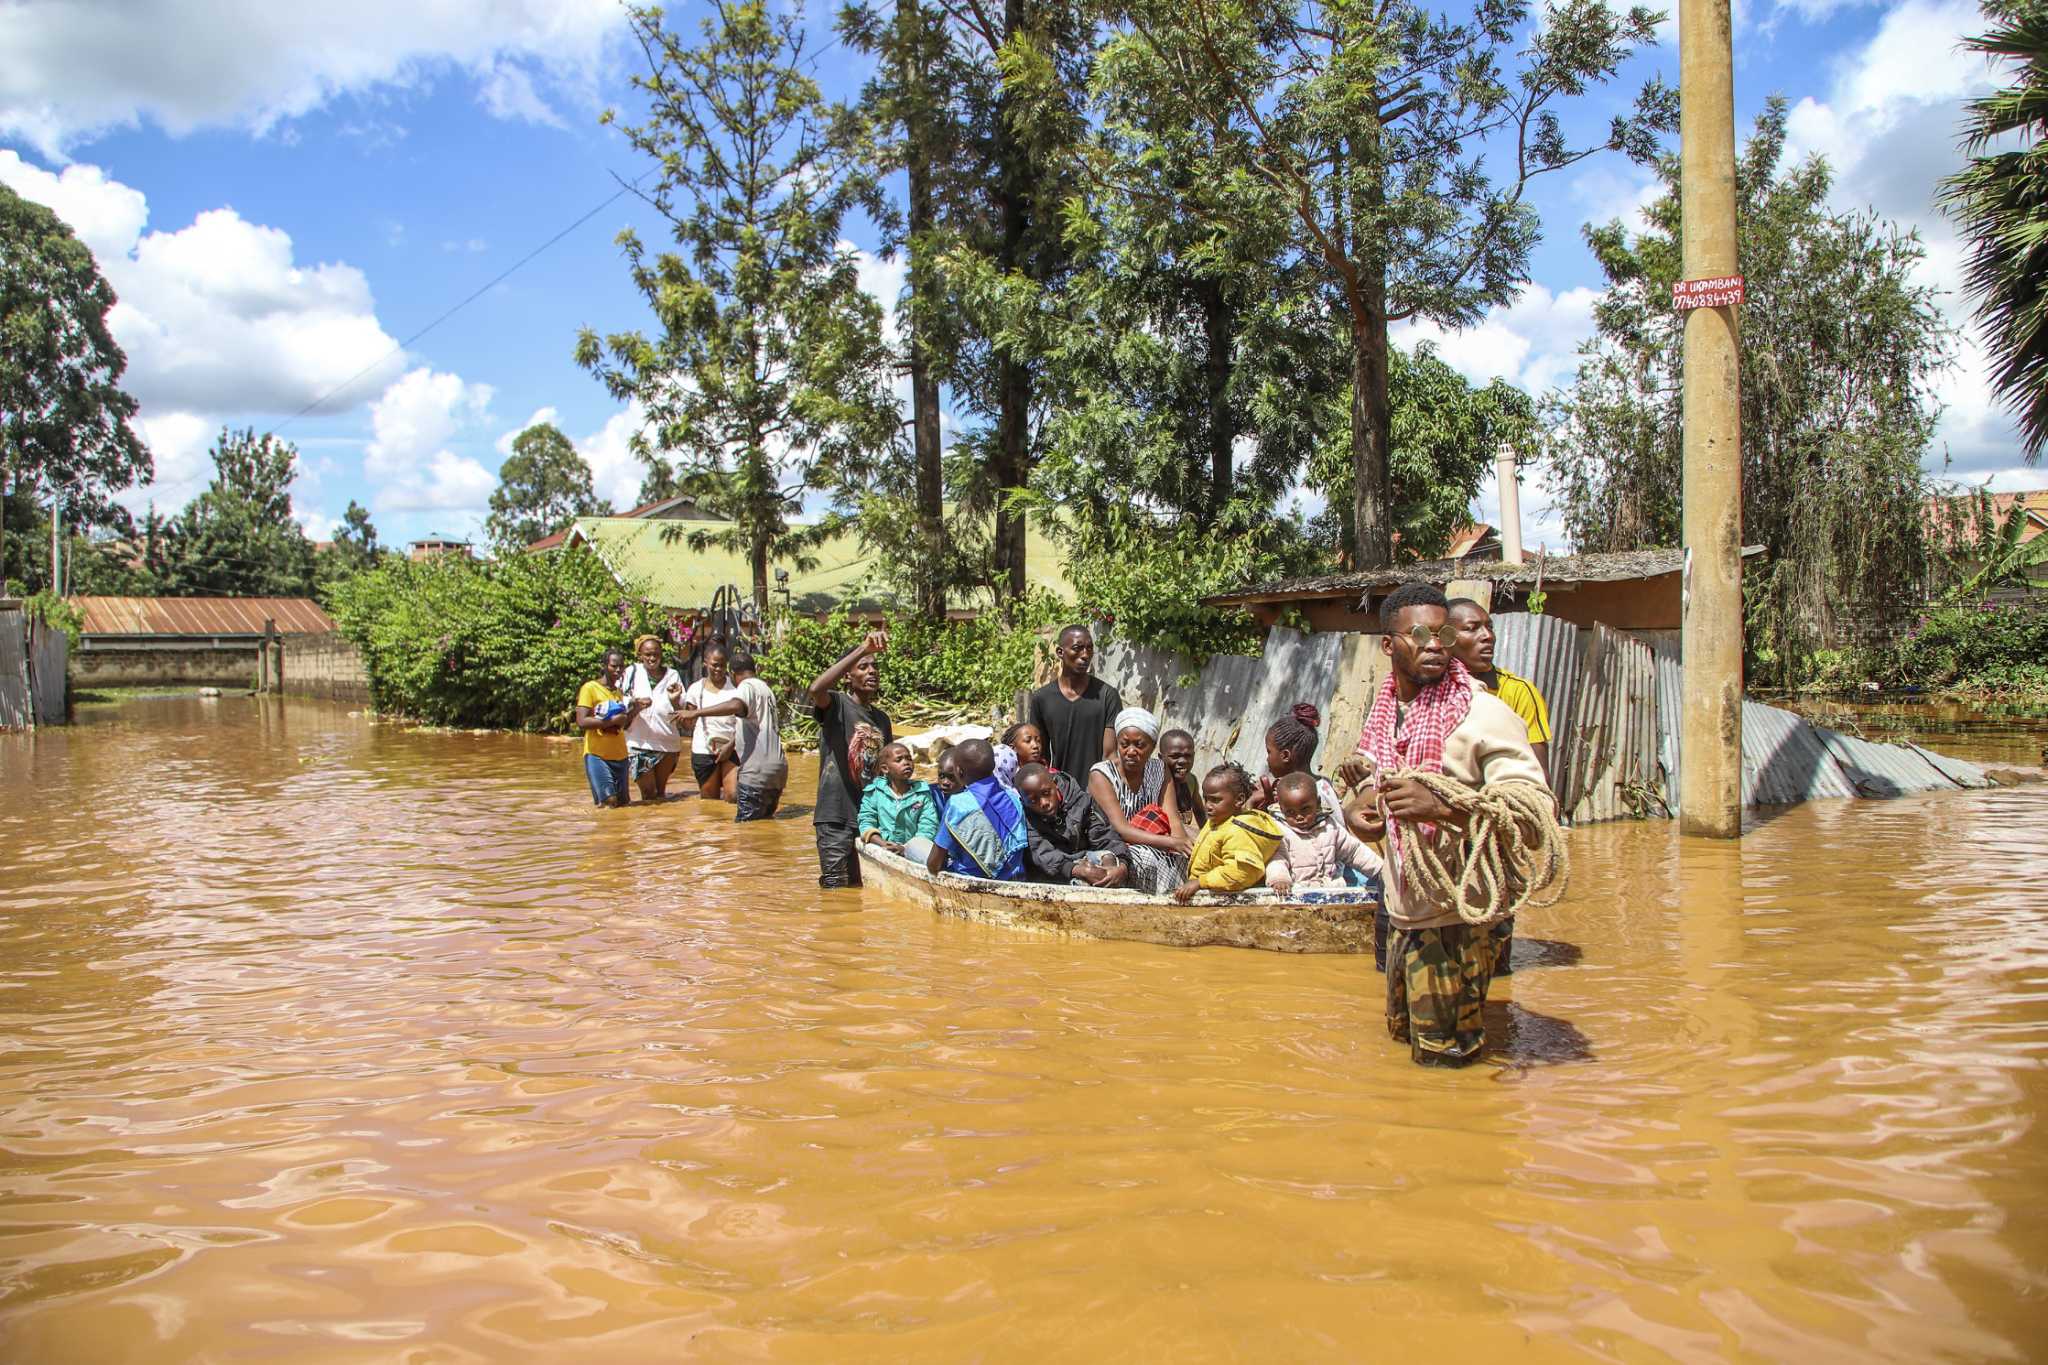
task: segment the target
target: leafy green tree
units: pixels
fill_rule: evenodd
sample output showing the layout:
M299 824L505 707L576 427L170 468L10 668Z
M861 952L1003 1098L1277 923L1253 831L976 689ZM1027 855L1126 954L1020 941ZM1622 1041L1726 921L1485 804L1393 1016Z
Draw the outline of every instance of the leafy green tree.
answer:
M1006 605L1023 600L1027 581L1025 505L1016 496L1029 489L1044 448L1039 423L1047 404L1043 380L1054 341L1047 331L1075 263L1066 237L1063 207L1072 197L1077 169L1074 154L1087 136L1082 100L1094 55L1096 22L1089 7L1070 0L1004 0L999 8L968 0L947 5L956 42L979 77L965 86L972 104L969 125L981 133L988 160L979 215L952 236L943 263L968 324L959 395L968 413L980 422L957 441L956 488L964 512L987 522L989 580Z
M0 586L15 560L7 553L5 532L13 496L64 499L66 523L80 527L119 525L121 516L110 494L153 477L151 456L129 425L137 404L118 386L127 361L105 321L116 300L87 248L55 214L0 184Z
M2048 437L2048 140L2048 9L2030 0L1985 0L1989 31L1964 40L1965 47L2006 63L2012 83L1970 103L1964 129L1969 166L1943 181L1942 200L1970 243L1966 280L1991 353L1993 390L2018 413L2027 461L2037 460Z
M273 435L223 429L211 452L216 469L212 483L169 525L160 578L165 595L297 596L310 594L314 585L313 547L293 515L289 487L297 472L297 449Z
M351 499L330 543L316 551L315 574L319 598L324 604L332 601L335 586L341 581L374 567L385 556L368 510Z
M501 467L499 485L491 495L485 529L493 545L503 552L515 551L549 534L578 517L612 514L611 504L594 493L591 470L567 436L550 423L538 423L517 434L512 443L512 452Z
M1279 194L1250 171L1246 139L1208 123L1159 118L1156 91L1168 79L1152 46L1127 37L1102 49L1090 91L1095 130L1077 154L1083 169L1066 207L1066 245L1074 264L1057 310L1043 310L1048 345L1043 385L1048 398L1036 486L1060 503L1069 519L1097 521L1134 502L1157 517L1240 531L1265 518L1310 457L1323 421L1321 396L1343 382L1343 369L1314 276L1290 258L1291 216Z
M1397 530L1397 558L1406 561L1439 557L1447 550L1450 538L1470 521L1472 501L1503 444L1521 451L1537 444L1536 403L1520 390L1498 379L1483 387L1474 387L1425 345L1408 354L1396 346L1390 354L1390 470L1398 498L1390 510ZM1345 424L1333 420L1310 468L1309 483L1326 494L1328 507L1316 525L1325 540L1337 538L1351 500L1352 454Z
M744 551L751 562L756 609L767 611L769 558L794 557L845 529L841 516L800 527L792 520L806 491L835 486L838 468L889 448L898 427L877 306L858 286L855 252L842 241L842 223L856 209L881 212L874 152L861 121L824 101L813 78L801 10L750 0L714 0L695 48L664 27L658 7L632 7L628 23L648 66L632 83L647 99L646 122L623 129L630 144L653 161L658 175L643 197L667 220L679 251L652 256L631 231L619 238L633 276L662 329L659 334L582 332L575 355L617 397L644 405L661 459L672 453L710 489L705 505L734 523L728 532L691 532L692 540Z
M1741 397L1744 540L1765 548L1744 574L1751 677L1766 684L1796 684L1813 653L1863 626L1892 627L1918 606L1926 568L1921 461L1939 413L1930 384L1949 361L1952 333L1936 308L1934 291L1912 280L1924 252L1916 236L1868 214L1829 209L1831 172L1822 158L1783 164L1787 105L1774 98L1760 116L1737 164L1738 248L1749 290L1742 314ZM1670 308L1671 285L1681 276L1682 230L1677 159L1660 162L1666 195L1646 210L1647 230L1635 235L1616 222L1585 233L1608 280L1595 311L1597 334L1582 350L1578 383L1547 406L1545 445L1568 532L1582 551L1675 544L1679 538L1683 367L1682 316Z
M1162 124L1207 124L1226 156L1212 174L1256 176L1277 192L1292 214L1293 249L1316 274L1349 339L1349 414L1352 496L1345 546L1361 566L1390 563L1397 506L1414 492L1398 485L1393 466L1390 324L1412 318L1464 326L1523 286L1540 224L1525 196L1532 181L1610 149L1647 159L1659 133L1675 125L1675 97L1654 79L1640 91L1633 108L1583 144L1568 139L1556 106L1613 77L1631 52L1650 40L1657 16L1643 7L1620 12L1600 0L1565 0L1536 12L1525 0L1480 0L1464 22L1410 0L1257 0L1127 0L1114 11L1119 28L1154 51L1163 79L1154 91Z
M891 5L853 4L842 12L839 29L848 46L873 58L874 68L860 100L880 142L883 169L904 172L904 211L881 216L884 250L905 253L907 285L896 305L902 368L910 384L909 460L884 460L865 477L859 524L864 543L904 570L919 611L934 620L944 620L948 593L967 577L948 527L941 418L941 388L961 371L953 361L962 343L961 329L939 262L948 242L973 215L966 206L987 160L977 145L967 105L978 74L956 46L943 9L924 0L892 0Z

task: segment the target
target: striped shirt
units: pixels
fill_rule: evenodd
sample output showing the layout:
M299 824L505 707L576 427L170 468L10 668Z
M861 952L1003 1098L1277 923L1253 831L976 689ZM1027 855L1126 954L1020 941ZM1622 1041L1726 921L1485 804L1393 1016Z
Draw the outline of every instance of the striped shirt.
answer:
M1534 743L1548 743L1552 737L1547 705L1540 691L1529 681L1503 668L1496 668L1493 690L1496 696L1520 717L1527 728L1529 742Z

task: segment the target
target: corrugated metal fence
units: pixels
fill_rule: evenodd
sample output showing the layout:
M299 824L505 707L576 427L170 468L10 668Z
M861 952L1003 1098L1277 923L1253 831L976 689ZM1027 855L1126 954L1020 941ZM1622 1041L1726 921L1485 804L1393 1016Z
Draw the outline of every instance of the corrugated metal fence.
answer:
M1553 617L1506 612L1495 616L1497 664L1532 681L1545 696L1554 727L1549 756L1552 783L1568 816L1579 823L1677 814L1682 674L1675 632L1638 637L1597 625L1587 631ZM1197 672L1175 654L1108 641L1099 653L1098 670L1131 703L1159 713L1164 726L1187 728L1196 736L1197 772L1228 756L1256 773L1264 766L1264 732L1297 702L1312 703L1324 716L1317 768L1327 772L1352 751L1386 664L1376 636L1356 633L1307 634L1274 627L1260 657L1214 656ZM1980 767L1913 746L1882 744L1814 726L1795 712L1745 701L1743 733L1744 806L1786 804L1825 797L1882 796L1991 785Z
M0 607L0 730L24 729L32 726L34 718L34 702L28 674L28 624L26 614L18 609Z
M32 728L37 725L61 725L66 719L66 676L69 642L64 633L38 622L17 607L0 608L0 730Z

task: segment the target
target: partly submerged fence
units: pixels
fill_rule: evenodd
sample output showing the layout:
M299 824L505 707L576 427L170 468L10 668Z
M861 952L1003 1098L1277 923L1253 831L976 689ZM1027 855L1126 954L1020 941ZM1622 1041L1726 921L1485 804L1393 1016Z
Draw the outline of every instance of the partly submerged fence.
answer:
M0 730L31 729L38 725L61 725L67 718L66 685L69 641L63 632L32 617L15 602L0 603Z
M1554 730L1548 753L1552 783L1568 817L1579 823L1677 814L1682 676L1676 632L1626 633L1598 625L1586 630L1549 616L1505 612L1494 617L1497 664L1534 682L1547 700ZM1197 771L1228 757L1256 772L1263 768L1265 730L1299 701L1314 704L1324 717L1318 767L1327 771L1353 750L1388 663L1375 635L1346 632L1306 634L1278 626L1268 633L1261 657L1217 655L1197 670L1172 653L1110 640L1099 653L1097 672L1119 688L1126 701L1158 712L1165 726L1189 729L1196 738ZM1914 746L1877 743L1813 725L1795 712L1745 701L1743 735L1744 805L1788 804L1822 797L1879 796L1992 785L1981 767Z

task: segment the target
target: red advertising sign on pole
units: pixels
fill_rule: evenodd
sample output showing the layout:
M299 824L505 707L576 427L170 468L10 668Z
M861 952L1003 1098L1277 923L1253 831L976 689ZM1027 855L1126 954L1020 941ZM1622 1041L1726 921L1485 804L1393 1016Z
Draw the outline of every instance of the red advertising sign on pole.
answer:
M1673 302L1675 310L1684 311L1701 307L1739 306L1744 302L1744 279L1740 274L1675 282L1673 286Z

